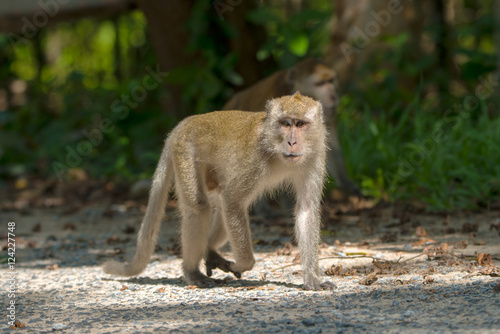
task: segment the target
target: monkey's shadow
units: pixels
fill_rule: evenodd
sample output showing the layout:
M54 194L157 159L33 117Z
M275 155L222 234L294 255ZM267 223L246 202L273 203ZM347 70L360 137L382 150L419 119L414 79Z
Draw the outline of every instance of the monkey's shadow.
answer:
M215 281L215 285L213 287L201 288L199 289L208 289L224 287L239 288L244 288L246 287L251 288L269 285L273 285L287 287L289 288L302 289L302 285L277 281L265 280L234 279L226 280L227 279L221 280L220 279ZM159 278L137 277L124 279L102 278L105 281L115 281L125 283L145 285L168 285L182 287L187 287L188 285L183 281L182 277L176 278Z

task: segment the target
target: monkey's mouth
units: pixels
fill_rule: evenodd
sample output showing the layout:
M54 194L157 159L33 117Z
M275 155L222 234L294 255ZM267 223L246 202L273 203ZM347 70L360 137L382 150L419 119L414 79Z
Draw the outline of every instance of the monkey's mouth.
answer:
M301 159L302 155L301 153L284 153L283 155L286 161L292 162L293 163L297 162Z

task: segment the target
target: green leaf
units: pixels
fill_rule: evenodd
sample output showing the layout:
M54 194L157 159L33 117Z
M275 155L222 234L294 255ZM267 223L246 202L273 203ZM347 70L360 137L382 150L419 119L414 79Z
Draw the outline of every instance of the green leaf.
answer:
M304 56L307 52L309 47L309 42L308 38L306 34L301 33L296 35L290 40L289 41L287 46L292 53L300 57Z

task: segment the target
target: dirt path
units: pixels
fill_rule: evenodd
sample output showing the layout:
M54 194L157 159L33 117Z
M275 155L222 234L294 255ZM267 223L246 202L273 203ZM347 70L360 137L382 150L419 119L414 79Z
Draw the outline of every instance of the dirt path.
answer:
M296 264L297 248L287 246L293 226L286 218L274 219L272 227L260 223L253 226L257 264L253 270L245 274L241 280L229 279L226 284L210 289L192 289L181 281L180 260L175 253L176 227L174 214L163 225L158 250L146 271L139 277L130 279L116 278L103 274L98 266L108 258L129 259L134 252L136 234L142 215L138 210L118 206L102 208L97 206L83 209L65 216L58 210L40 210L0 212L2 231L2 262L7 262L6 241L8 222L15 222L16 259L15 270L4 269L0 272L3 318L0 329L10 333L8 316L12 315L25 326L23 331L36 333L58 331L72 333L175 332L268 333L283 332L308 333L356 333L360 332L391 333L412 332L497 333L500 326L500 294L499 290L500 236L493 225L498 224L498 213L492 212L454 217L398 214L392 209L346 215L326 210L320 266L325 280L330 280L338 286L333 292L311 292L301 290L300 266ZM374 269L377 273L371 285L360 284ZM225 278L224 273L216 272L216 278ZM481 256L482 265L478 265L478 254L487 254Z

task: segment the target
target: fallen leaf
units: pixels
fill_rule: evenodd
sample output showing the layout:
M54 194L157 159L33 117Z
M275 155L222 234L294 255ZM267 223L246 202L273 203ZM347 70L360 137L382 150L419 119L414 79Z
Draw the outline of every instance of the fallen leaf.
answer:
M401 268L400 268L396 270L395 269L394 275L397 276L401 275L405 275L409 273L409 269L403 267Z
M47 265L45 269L48 270L54 270L58 269L58 264L53 264L51 265Z
M433 278L429 276L424 275L423 277L424 281L423 284L429 284L434 283L434 278Z
M463 240L458 242L457 242L453 245L455 249L463 249L467 248L468 244L468 241L467 240Z
M357 270L358 269L353 268L349 270L348 269L344 269L342 274L344 275L342 276L352 276L356 274Z
M450 251L449 247L447 243L443 243L437 247L433 245L428 246L423 249L423 253L428 255L428 257L441 257L445 255L450 253Z
M128 289L128 286L124 285L122 285L122 288L121 286L120 291L123 291Z
M483 275L487 275L493 277L500 277L500 268L495 266L488 266L490 267L483 268L479 271Z
M165 293L166 289L165 287L162 287L158 289L157 292L161 293Z
M419 226L418 226L415 233L417 237L423 237L427 236L427 232L423 227Z
M475 234L471 232L470 234L471 238L472 241L474 245L483 245L486 243L482 240L476 241L475 238Z
M485 253L481 253L477 255L477 260L479 264L479 265L484 266L488 266L492 264L492 258L491 254Z
M326 272L325 270L325 274L331 276L336 276L334 275L341 276L342 274L343 269L342 265L337 265L339 266L332 265Z
M381 271L390 271L394 269L394 263L389 261L379 261L375 259L371 262Z
M24 324L18 320L16 320L13 325L8 328L13 329L18 329L27 327L24 325L26 324Z
M415 242L412 242L411 245L415 247L422 246L428 244L435 244L436 242L437 241L427 238L425 238Z
M396 279L393 284L396 285L405 285L409 283L409 281L404 281L400 279Z
M198 286L194 285L189 285L185 287L187 288L185 289L194 289L192 290L197 289L198 289Z
M359 281L359 284L366 285L370 285L374 283L374 282L378 280L378 277L376 277L377 272L372 272L372 273L368 275Z

